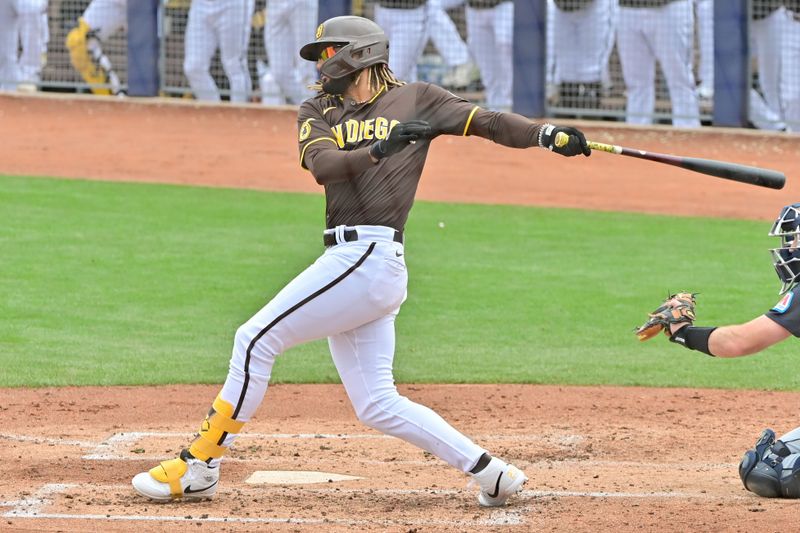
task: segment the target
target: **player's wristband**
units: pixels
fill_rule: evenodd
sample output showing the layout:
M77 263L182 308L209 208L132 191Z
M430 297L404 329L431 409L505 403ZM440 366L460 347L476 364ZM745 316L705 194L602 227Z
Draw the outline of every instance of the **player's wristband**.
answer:
M685 347L693 350L700 351L710 356L715 357L709 350L708 344L711 333L718 328L714 327L701 327L687 326L680 329L671 335L669 341L677 343Z
M550 140L552 133L555 128L555 125L548 123L544 123L540 127L538 135L538 143L539 147L545 148L549 148Z

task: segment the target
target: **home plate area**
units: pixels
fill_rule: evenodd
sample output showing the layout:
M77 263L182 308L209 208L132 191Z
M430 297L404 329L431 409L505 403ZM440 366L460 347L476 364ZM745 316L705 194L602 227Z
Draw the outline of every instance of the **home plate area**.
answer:
M315 525L356 530L427 527L457 531L533 524L532 496L521 495L515 505L497 509L481 509L476 502L477 487L468 487L469 477L405 442L374 432L339 434L243 433L222 464L220 490L213 500L154 503L137 495L128 482L133 475L175 455L188 441L190 434L153 431L116 433L97 443L76 438L2 434L0 440L10 441L13 447L33 454L73 455L80 469L95 472L82 482L44 483L33 485L17 499L0 501L2 519L21 528L33 518L37 524L53 522L55 528L68 530L105 529L101 521L111 521L115 530L155 529L157 522L170 521L214 524L223 523L237 531L259 524L292 524L303 529ZM541 436L511 435L480 435L481 440L513 455L513 450L544 444ZM86 528L86 520L96 526Z

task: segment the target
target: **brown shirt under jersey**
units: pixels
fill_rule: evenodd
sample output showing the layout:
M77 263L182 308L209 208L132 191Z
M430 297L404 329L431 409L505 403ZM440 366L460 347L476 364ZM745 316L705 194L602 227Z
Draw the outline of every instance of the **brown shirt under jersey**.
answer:
M506 146L522 148L537 146L540 126L519 115L487 111L437 86L419 82L381 91L367 103L358 103L338 96L320 95L306 101L300 106L298 117L300 164L309 169L318 183L324 185L326 197L326 228L332 228L339 225L381 225L403 230L413 203L431 140L422 140L408 146L398 153L374 163L369 154L369 146L387 137L394 124L416 119L430 122L434 137L441 135L477 135Z

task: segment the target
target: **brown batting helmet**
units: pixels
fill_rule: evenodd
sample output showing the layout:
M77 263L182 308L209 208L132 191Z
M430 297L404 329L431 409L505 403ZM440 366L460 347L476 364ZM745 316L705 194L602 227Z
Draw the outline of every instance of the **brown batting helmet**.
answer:
M332 46L336 52L326 58L320 69L320 74L331 79L338 79L378 63L388 63L389 42L385 32L374 22L366 18L355 16L342 16L329 19L318 26L316 33L316 40L303 46L300 51L300 56L307 60L316 62L323 57L323 52Z

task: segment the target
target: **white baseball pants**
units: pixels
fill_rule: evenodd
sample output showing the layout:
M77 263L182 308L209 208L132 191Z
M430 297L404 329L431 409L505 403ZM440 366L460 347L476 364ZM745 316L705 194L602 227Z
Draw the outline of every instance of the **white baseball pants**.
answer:
M329 248L309 267L293 280L236 332L228 376L220 396L235 407L233 419L247 422L260 404L266 391L275 359L281 353L295 345L327 337L333 361L357 416L364 424L422 448L464 472L471 470L485 451L452 427L433 411L400 395L395 386L392 370L395 345L395 319L406 296L407 278L403 245L392 240L394 229L379 226L355 226L361 240L339 244ZM228 435L222 444L228 447L237 435Z
M47 4L46 0L0 0L0 90L15 90L18 82L39 82L42 65L42 56L45 51L43 36L46 30L46 14Z
M425 5L411 9L400 9L386 8L376 5L374 13L376 22L385 32L390 43L389 66L398 79L407 82L417 82L417 62L427 41L426 9Z
M314 63L301 59L298 52L302 46L314 39L317 22L318 0L267 0L267 14L265 26L264 42L270 70L284 97L293 104L298 105L314 94L308 87L318 78Z
M512 104L513 70L513 32L514 2L505 1L492 8L466 8L467 44L479 68L486 93L486 102L489 109L497 111L510 111Z
M595 0L577 11L563 11L552 5L553 31L552 38L554 61L554 79L557 84L563 81L587 83L599 82L605 78L609 58L613 47L616 6L616 0Z
M254 0L193 0L189 10L185 39L184 72L197 99L209 101L220 101L220 92L209 71L212 57L219 47L222 65L230 85L230 101L235 102L246 102L252 91L252 85L247 63L247 52L250 34L251 20L254 10Z
M83 13L82 17L93 31L97 32L97 38L101 41L105 41L109 38L117 31L126 27L127 23L127 0L93 0Z
M634 8L620 7L617 32L617 44L627 93L626 122L633 124L652 124L655 107L655 61L659 62L667 82L672 106L672 124L679 127L700 127L699 108L692 66L694 15L691 0L677 0L661 7L649 8Z

